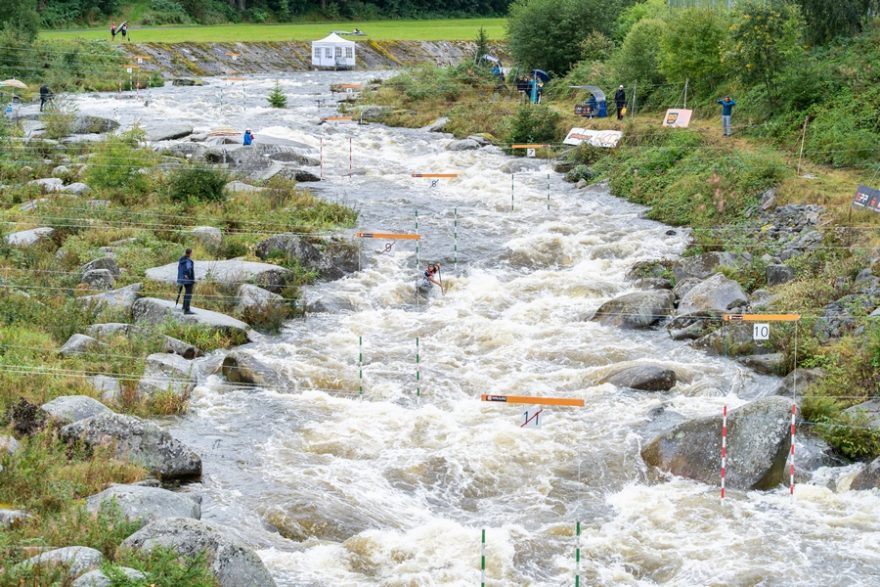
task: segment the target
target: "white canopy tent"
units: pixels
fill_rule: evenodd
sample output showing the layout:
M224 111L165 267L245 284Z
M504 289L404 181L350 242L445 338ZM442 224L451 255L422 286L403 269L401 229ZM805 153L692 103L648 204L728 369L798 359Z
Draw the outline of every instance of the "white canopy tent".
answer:
M356 63L355 48L355 42L344 39L335 33L332 33L325 38L312 42L312 66L320 68L345 69L354 68Z

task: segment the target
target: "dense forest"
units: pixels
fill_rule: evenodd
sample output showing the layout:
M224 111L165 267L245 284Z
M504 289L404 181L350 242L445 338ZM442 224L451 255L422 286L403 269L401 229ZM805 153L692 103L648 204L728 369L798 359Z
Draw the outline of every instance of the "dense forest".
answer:
M197 23L205 24L246 21L253 22L285 22L306 17L317 19L360 19L365 20L383 18L443 16L505 15L511 0L133 0L28 0L36 5L42 26L51 28L80 24L93 24L115 17L128 17L134 15L139 24L174 24Z

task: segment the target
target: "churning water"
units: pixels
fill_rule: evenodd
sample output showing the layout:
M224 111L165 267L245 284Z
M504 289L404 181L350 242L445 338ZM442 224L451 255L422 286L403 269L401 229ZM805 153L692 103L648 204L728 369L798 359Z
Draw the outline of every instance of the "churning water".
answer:
M662 426L656 418L708 416L773 391L778 381L670 340L664 330L634 333L588 321L602 302L633 289L624 274L636 261L678 256L686 247L687 233L640 218L644 210L597 189L577 190L539 163L512 176L502 168L513 160L494 147L458 152L446 151L449 135L348 123L316 124L334 111L329 83L367 80L376 74L297 73L280 80L291 106L282 112L268 107L265 99L275 79L215 80L203 87L151 89L136 100L104 95L77 99L81 112L117 117L122 123L180 120L203 131L222 125L253 128L258 141L270 136L324 147L325 181L314 189L325 198L348 203L360 210L359 230L421 233L418 257L414 242L364 241L362 271L344 279L309 287L308 300L330 310L287 325L282 333L244 349L288 378L291 390L245 390L225 385L220 376L206 374L194 393L189 414L167 426L204 457L203 483L184 489L204 494L203 518L227 525L258 551L279 585L474 585L480 581L481 529L485 529L488 585L574 585L576 548L581 545L581 583L587 585L877 585L880 581L880 493L845 491L846 476L828 471L799 486L793 503L785 488L767 492L733 492L721 506L717 487L682 479L652 480L638 452ZM680 383L668 394L628 392L598 382L614 368L648 362L675 369ZM586 408L548 408L539 429L521 429L524 407L479 402L480 393L568 396L586 399ZM446 293L423 301L415 296L415 278L430 261L441 261ZM458 172L458 179L431 181L411 178L413 172ZM216 356L201 361L216 366Z

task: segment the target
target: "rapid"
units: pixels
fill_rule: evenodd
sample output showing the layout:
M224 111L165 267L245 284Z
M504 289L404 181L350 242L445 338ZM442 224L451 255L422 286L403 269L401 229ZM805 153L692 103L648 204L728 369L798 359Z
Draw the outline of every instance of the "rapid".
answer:
M625 274L637 261L679 257L688 243L688 233L642 218L645 209L614 197L600 186L578 191L545 164L535 163L512 176L501 168L513 160L495 147L448 152L449 135L352 123L318 123L321 117L336 114L330 83L369 80L379 74L357 73L297 73L278 80L290 103L286 110L271 109L265 100L276 79L211 80L203 87L168 87L143 91L136 101L112 93L73 98L81 113L115 117L122 123L184 122L203 132L221 125L253 129L257 142L268 135L323 148L325 182L307 185L319 196L348 204L360 212L357 230L422 234L417 243L363 240L361 272L307 288L307 302L327 309L287 323L282 332L242 348L290 380L289 390L249 389L227 385L215 371L218 355L201 359L202 374L186 415L162 424L203 457L203 479L181 490L203 495L203 519L229 526L260 555L279 585L474 585L480 582L481 531L485 528L487 585L573 585L578 545L582 585L878 585L880 577L880 492L846 490L846 472L822 469L798 484L793 501L784 487L771 491L733 492L720 504L718 488L680 478L662 478L647 470L638 453L668 421L716 414L774 391L779 381L671 340L665 330L627 331L589 321L602 302L633 289ZM650 363L674 368L679 382L671 393L631 392L599 381L620 366ZM539 429L521 428L525 406L479 401L481 393L583 397L585 408L546 407ZM413 287L427 262L441 261L445 291L421 300ZM411 173L456 172L459 178L432 183Z

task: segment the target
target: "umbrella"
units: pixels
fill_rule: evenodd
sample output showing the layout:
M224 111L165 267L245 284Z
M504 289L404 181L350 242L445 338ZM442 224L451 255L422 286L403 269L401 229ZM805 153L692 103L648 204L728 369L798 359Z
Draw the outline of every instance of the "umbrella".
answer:
M1 81L0 82L0 87L10 87L22 89L26 89L29 87L19 80L13 78Z
M492 55L486 54L484 54L481 58L484 60L494 63L496 63L500 65L501 63L500 59Z
M549 81L550 75L546 72L542 70L538 69L533 69L531 73L532 77L536 77L545 83Z

